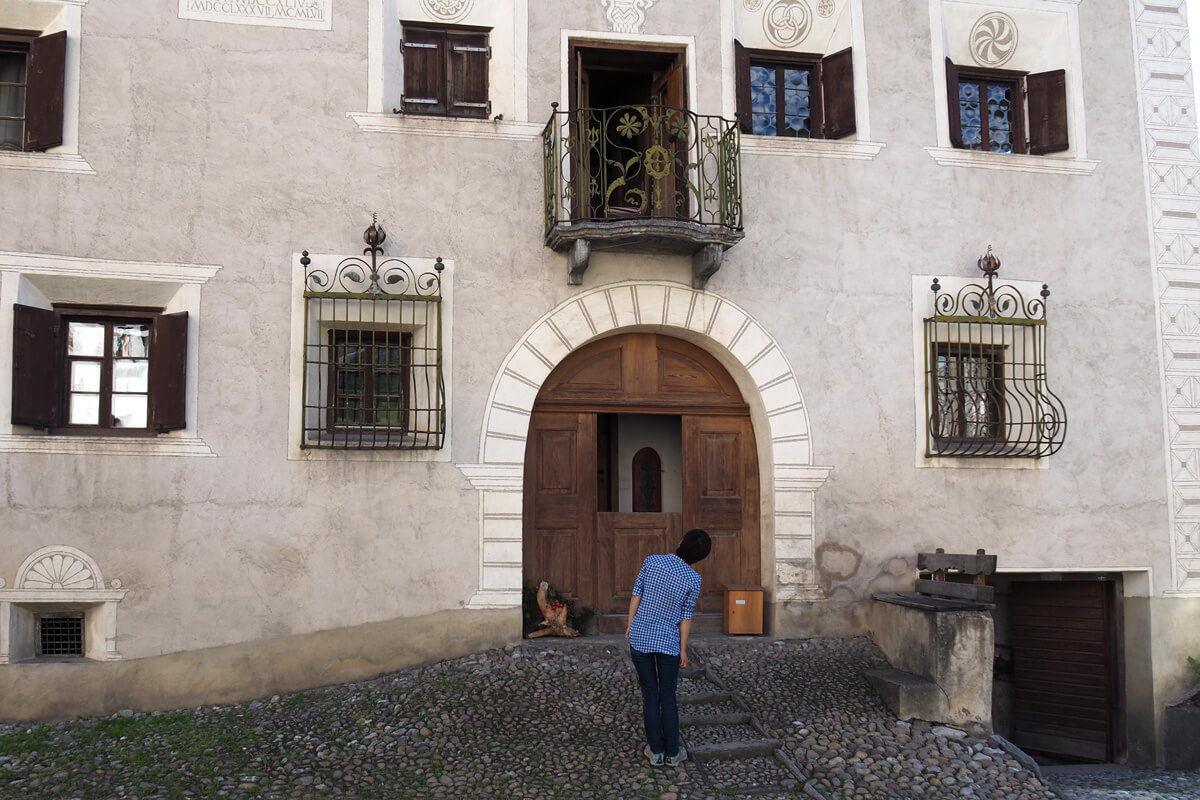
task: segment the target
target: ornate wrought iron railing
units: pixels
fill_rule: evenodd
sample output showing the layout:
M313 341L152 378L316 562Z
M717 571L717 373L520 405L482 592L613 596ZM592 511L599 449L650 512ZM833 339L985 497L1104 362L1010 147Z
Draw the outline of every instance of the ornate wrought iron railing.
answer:
M300 262L305 272L305 330L302 447L344 449L438 449L443 446L446 427L446 409L442 351L441 257L429 271L420 271L398 258L379 259L385 234L374 225L367 232L366 258L349 256L330 269L315 266L305 250Z
M699 115L682 108L654 105L589 108L560 111L556 107L543 132L546 234L559 224L641 218L683 221L735 230L743 228L740 177L740 132L736 122L716 116Z
M1047 384L1046 355L1046 303L1050 292L1044 284L1038 297L1026 298L1012 285L994 285L994 268L986 285L971 283L956 291L945 291L936 278L932 284L934 314L924 320L925 335L927 456L1043 458L1057 452L1064 443L1067 421L1064 405Z

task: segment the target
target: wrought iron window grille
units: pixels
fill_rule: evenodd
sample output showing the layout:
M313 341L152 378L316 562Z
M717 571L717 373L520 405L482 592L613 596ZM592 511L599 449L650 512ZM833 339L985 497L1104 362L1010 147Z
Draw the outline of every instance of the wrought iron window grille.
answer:
M646 105L560 110L555 102L553 112L543 132L546 233L548 237L556 225L622 219L664 219L736 231L742 230L742 207L740 183L740 131L737 121L715 116L697 114L687 109L660 105Z
M337 449L441 449L445 443L446 409L442 349L442 258L437 258L432 271L420 272L400 258L381 258L386 234L373 215L373 223L365 230L363 257L346 257L330 270L314 265L306 249L301 258L305 290L304 402L301 447Z
M84 613L62 613L42 614L37 617L38 634L36 656L41 657L81 657L85 654L84 639Z
M1046 353L1046 308L1050 291L1045 283L1037 297L1026 298L1015 285L995 283L1000 263L990 247L978 263L987 283L968 283L955 291L944 291L939 279L932 280L933 315L924 319L926 457L1044 458L1058 451L1064 443L1068 420L1063 403L1047 384Z

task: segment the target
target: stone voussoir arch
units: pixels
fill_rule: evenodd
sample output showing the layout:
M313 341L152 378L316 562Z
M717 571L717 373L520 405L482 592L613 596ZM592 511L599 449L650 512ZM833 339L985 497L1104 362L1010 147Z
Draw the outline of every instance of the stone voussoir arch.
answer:
M481 463L457 465L480 492L480 540L479 589L466 605L473 608L510 607L521 605L522 565L522 507L526 440L533 406L541 386L554 368L573 352L590 341L619 332L642 329L680 336L707 349L732 372L753 410L755 428L766 424L769 453L762 476L773 496L770 524L764 526L764 540L773 540L775 551L774 585L767 587L776 601L820 597L813 572L813 496L828 475L829 467L813 466L808 415L799 383L784 352L765 327L742 308L712 292L667 282L628 281L601 286L568 298L535 322L508 353L494 380L485 408L480 444Z

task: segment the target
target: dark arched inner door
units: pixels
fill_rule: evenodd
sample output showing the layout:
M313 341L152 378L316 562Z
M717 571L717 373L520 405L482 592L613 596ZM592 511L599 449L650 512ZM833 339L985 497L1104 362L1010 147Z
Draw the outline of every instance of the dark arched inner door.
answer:
M698 566L704 581L699 612L716 615L721 612L725 584L760 584L759 487L756 450L747 407L731 377L713 357L688 342L655 334L637 332L592 342L567 358L546 380L534 405L526 453L523 552L526 580L548 580L583 603L599 606L607 617L601 621L602 630L621 631L637 572L645 555L673 551L684 531L694 527L706 528L714 539L712 555ZM613 444L608 421L622 414L667 415L681 426L682 510L665 512L619 511L614 504Z

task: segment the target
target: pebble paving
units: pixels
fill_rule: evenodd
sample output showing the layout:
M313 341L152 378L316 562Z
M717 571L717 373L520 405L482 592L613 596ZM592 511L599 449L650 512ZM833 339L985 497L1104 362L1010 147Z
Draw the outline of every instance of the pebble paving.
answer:
M745 795L739 788L785 781L791 774L769 758L652 768L644 760L638 688L623 641L598 637L524 644L403 671L385 677L242 704L165 713L122 712L111 717L37 726L0 726L0 799L12 800L142 800L340 798L387 800L413 798L469 798L515 800L730 800L741 797L824 798L1000 798L1004 800L1200 800L1200 774L1139 771L1113 775L1054 778L1058 792L986 740L927 725L901 723L892 718L862 675L886 662L868 638L787 641L700 639L697 648L731 690L738 692L811 782L807 794L799 784L768 794ZM704 688L693 679L682 692Z

